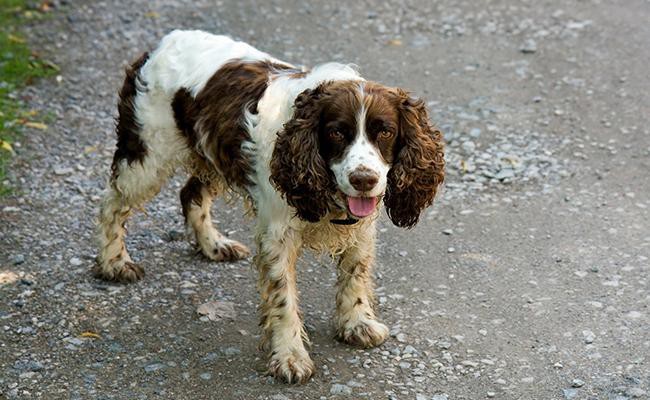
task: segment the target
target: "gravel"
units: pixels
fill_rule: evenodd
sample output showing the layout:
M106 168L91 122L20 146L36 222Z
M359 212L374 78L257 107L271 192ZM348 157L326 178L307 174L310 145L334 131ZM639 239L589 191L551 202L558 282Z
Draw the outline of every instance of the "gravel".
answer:
M587 2L560 4L495 1L488 8L471 1L359 2L192 2L89 2L53 1L53 14L30 21L25 34L35 51L60 66L59 76L15 93L48 122L48 131L25 131L7 179L19 189L0 201L0 397L14 399L49 399L242 398L260 400L363 398L412 399L537 398L644 399L650 389L646 351L649 341L647 304L650 238L647 166L650 159L647 65L648 10L645 6ZM440 196L412 231L399 230L380 218L376 267L378 311L391 330L387 343L375 349L355 349L334 341L332 318L336 278L334 262L305 253L298 266L301 304L318 373L307 386L281 386L266 375L265 356L256 349L260 336L253 260L215 264L198 255L185 236L178 197L184 178L174 179L129 222L128 248L148 273L142 282L130 286L96 281L88 271L94 262L93 223L111 163L116 95L125 65L175 26L230 33L292 62L309 65L331 60L356 63L368 78L408 88L427 101L429 112L447 140L447 177ZM212 213L223 232L253 247L253 224L237 206L218 201Z

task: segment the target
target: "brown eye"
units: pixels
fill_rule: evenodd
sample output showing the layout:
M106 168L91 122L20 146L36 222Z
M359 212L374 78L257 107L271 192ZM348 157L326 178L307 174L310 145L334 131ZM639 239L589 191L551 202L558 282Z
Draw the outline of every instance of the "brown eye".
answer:
M345 138L344 137L342 133L338 131L330 131L329 134L329 138L334 141L341 141Z
M379 135L379 138L385 140L392 138L394 136L394 132L390 131L381 131Z

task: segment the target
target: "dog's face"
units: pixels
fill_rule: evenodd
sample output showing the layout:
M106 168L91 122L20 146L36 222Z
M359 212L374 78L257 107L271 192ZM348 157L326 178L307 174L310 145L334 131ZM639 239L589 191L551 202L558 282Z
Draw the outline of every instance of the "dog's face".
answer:
M385 88L375 84L363 82L350 82L330 87L330 95L322 99L322 108L319 124L319 139L320 153L333 174L337 189L336 201L340 201L350 214L358 218L362 218L372 214L375 210L386 190L388 173L395 157L396 143L399 125L399 111L391 93Z
M431 128L423 101L412 98L403 90L363 81L339 81L324 83L315 89L305 91L296 98L294 116L279 134L271 164L273 181L284 194L290 204L297 209L298 217L315 223L332 209L345 210L354 217L363 218L373 214L383 196L391 220L398 226L411 227L417 222L421 210L431 203L444 176L444 156L440 133Z

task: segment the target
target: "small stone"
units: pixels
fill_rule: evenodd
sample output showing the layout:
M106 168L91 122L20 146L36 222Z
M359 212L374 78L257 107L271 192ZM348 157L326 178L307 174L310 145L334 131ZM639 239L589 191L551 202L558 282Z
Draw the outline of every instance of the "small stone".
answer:
M224 355L229 356L233 356L241 354L241 350L239 348L235 347L228 347L224 349L223 348L222 352Z
M342 394L347 395L351 395L352 393L352 388L346 385L342 384L333 384L330 390L330 394L335 395Z
M44 365L40 362L39 361L25 360L18 360L14 363L13 368L19 371L30 371L34 372L39 371L44 369Z
M404 354L412 354L417 353L417 351L413 346L409 345L407 345L404 350L403 353Z
M492 398L496 396L496 393L494 392L488 391L486 394L488 398Z
M469 133L470 136L474 138L476 138L480 137L481 133L481 129L479 128L472 128Z
M531 54L536 52L537 50L537 44L533 39L529 39L524 42L524 43L520 49L521 52L525 54Z
M449 247L447 250L448 253L455 253L455 248L453 247Z
M572 387L575 388L579 388L583 386L584 386L585 382L583 380L579 379L573 379L572 382Z
M77 257L74 257L69 260L69 261L72 266L78 266L82 265L82 260Z
M592 331L588 330L583 330L582 332L584 339L584 341L586 344L590 344L594 342L596 336L595 335Z
M647 398L645 397L647 393L648 392L640 388L637 387L633 388L629 388L626 392L627 395L633 398Z
M422 394L416 394L416 400L429 400L428 397Z
M474 153L475 149L476 151L476 146L474 142L469 140L464 142L463 142L462 146L461 146L464 151L468 154Z
M453 234L453 230L451 229L445 229L441 232L445 235L448 235L449 236Z
M212 376L211 373L207 372L199 374L199 377L204 380L210 380Z
M272 400L290 400L287 396L280 394L275 394L277 395L273 395L269 398Z
M153 364L149 364L144 367L145 372L149 372L148 373L157 371L165 368L166 367L165 364L161 363L151 363Z
M73 169L69 167L66 167L58 166L54 168L54 171L55 175L63 176L61 175L67 175L73 172Z
M401 252L400 250L398 254L402 257L403 257L407 256L408 252L403 250Z
M563 394L565 398L565 399L570 400L574 398L578 393L578 391L579 390L571 388L573 389L563 389Z
M398 333L396 336L396 338L399 342L403 343L407 341L407 338L405 334L403 333Z
M18 254L13 257L13 261L14 265L18 265L24 263L25 261L25 256L22 254Z
M437 394L432 397L432 400L448 400L448 395L443 393L444 394Z

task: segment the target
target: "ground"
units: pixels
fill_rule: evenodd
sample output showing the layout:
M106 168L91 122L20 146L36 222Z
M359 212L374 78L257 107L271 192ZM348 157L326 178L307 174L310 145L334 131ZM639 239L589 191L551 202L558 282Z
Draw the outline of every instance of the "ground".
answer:
M17 189L0 203L0 397L26 399L404 399L646 399L650 392L650 178L650 47L650 2L639 0L549 2L427 0L364 2L240 1L56 1L50 16L24 27L29 43L60 66L60 78L42 80L19 94L31 107L54 115L48 130L27 131L18 145L6 182ZM376 271L379 313L391 329L391 338L378 349L357 350L333 341L334 269L328 257L303 257L299 267L301 299L318 373L306 386L286 386L264 375L265 359L256 348L259 336L255 274L250 261L220 264L204 260L184 238L178 195L184 176L175 180L129 224L131 255L146 267L145 280L133 285L107 284L90 276L96 250L92 242L93 224L115 145L113 118L123 67L172 28L195 28L233 35L292 63L311 65L331 60L356 63L367 78L407 88L427 100L431 116L447 137L448 174L444 191L413 231L399 230L382 217ZM212 209L217 222L230 236L252 245L252 222L243 217L240 207L219 204ZM225 307L215 321L197 314L197 307L212 300Z

